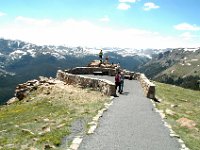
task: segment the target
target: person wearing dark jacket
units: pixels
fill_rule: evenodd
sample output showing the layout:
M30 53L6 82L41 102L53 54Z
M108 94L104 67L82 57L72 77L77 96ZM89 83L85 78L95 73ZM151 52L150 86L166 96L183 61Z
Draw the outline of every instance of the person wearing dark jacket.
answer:
M100 50L99 55L100 63L102 64L103 53L102 50Z
M120 93L120 87L121 77L120 72L116 72L118 73L115 75L115 89L117 92L117 88L119 93Z

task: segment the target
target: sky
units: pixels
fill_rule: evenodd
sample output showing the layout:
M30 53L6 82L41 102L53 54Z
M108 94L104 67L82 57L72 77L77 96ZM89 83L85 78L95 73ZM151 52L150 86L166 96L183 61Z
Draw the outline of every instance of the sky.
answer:
M161 48L200 47L200 9L198 8L200 5L200 0L0 0L0 38L15 40L20 40L40 45L56 45L77 46L100 47L142 48Z

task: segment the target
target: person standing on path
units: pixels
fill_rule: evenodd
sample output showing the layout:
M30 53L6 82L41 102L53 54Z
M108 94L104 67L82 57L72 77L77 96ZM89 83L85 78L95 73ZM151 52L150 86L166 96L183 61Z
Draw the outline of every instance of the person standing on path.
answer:
M120 85L121 77L120 72L117 72L116 76L115 74L115 89L117 93L117 88L119 93L120 93ZM116 95L117 97L117 94Z
M120 74L121 75L120 78L120 94L122 94L124 85L124 72L122 70Z
M99 53L100 64L102 64L102 60L103 56L102 48Z

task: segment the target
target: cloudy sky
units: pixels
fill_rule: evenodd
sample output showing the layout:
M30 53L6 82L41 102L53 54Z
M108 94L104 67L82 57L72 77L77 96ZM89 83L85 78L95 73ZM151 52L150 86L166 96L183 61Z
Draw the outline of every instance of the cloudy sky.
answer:
M105 46L116 47L143 48L160 48L191 47L200 47L200 0L0 0L0 38L12 39L16 39L41 45L45 45L49 44L54 45L81 46L86 46L107 47Z

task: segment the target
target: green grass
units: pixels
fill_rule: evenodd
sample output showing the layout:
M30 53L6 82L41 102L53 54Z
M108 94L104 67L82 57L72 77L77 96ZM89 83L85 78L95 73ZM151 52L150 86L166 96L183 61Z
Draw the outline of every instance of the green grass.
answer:
M51 88L43 87L39 88L37 91L33 92L26 98L22 101L13 104L9 106L0 106L0 149L28 149L31 147L40 149L44 149L44 145L47 144L59 148L61 144L62 138L70 134L71 134L70 128L73 122L79 119L83 119L87 122L91 120L98 110L102 108L104 103L108 101L108 97L104 96L100 93L89 89L83 89L70 86L62 85L64 88L53 86ZM28 132L24 132L24 130L28 130ZM49 92L51 94L44 94ZM49 132L45 132L46 129Z
M186 146L190 148L192 150L199 150L200 148L200 97L200 91L195 91L171 85L155 82L156 86L156 93L157 97L161 99L161 103L157 103L157 105L158 109L162 110L166 110L167 108L175 112L175 115L167 115L167 119L166 120L172 127L175 132L180 135L181 139L185 142ZM181 117L187 118L194 121L197 125L193 128L189 129L185 127L181 127L179 123L176 122L179 118L183 118ZM171 107L171 105L177 105L177 107Z
M185 65L182 65L178 63L172 67L166 70L165 73L169 75L173 75L177 77L190 76L190 75L195 76L199 76L200 74L200 70L198 64L199 66L200 61L187 61L187 63L184 64ZM187 65L188 62L189 63L192 65ZM173 72L172 74L172 70L174 70Z

